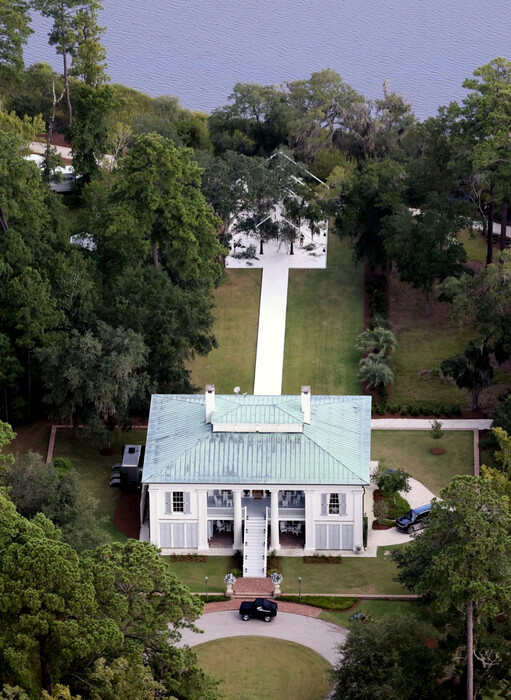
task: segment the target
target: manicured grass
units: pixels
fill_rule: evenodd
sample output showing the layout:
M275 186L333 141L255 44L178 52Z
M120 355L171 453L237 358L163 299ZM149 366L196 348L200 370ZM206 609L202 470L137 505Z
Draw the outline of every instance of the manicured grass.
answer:
M439 446L446 451L444 455L432 455L428 449L435 447L435 442L431 437L429 431L396 431L372 430L372 438L371 459L376 460L385 459L385 463L390 467L402 468L438 496L443 487L448 485L454 476L460 474L474 474L473 449L473 433L469 431L445 431L444 436L439 442Z
M426 619L428 616L427 607L416 602L380 600L361 600L355 605L347 611L324 611L320 614L320 618L333 622L349 629L363 623L359 621L350 622L349 617L355 613L360 612L364 614L368 613L374 620L380 620L385 616L398 614L407 614Z
M219 345L206 357L197 356L189 365L192 375L192 382L203 390L207 383L215 384L217 393L232 394L234 386L240 386L243 392L253 393L261 282L262 269L238 269L226 271L222 282L215 293L215 306L213 313L215 320L213 331Z
M356 379L360 354L353 346L356 337L363 329L363 266L354 264L349 241L340 242L336 235L330 234L328 246L328 265L326 270L290 270L289 279L283 381L283 394L296 394L302 385L311 385L314 394L360 394L360 384Z
M205 584L204 577L208 575L208 592L225 592L224 576L229 572L230 557L220 556L209 556L205 562L171 562L169 557L164 557L168 562L169 567L176 575L180 581L190 588L191 592L205 592Z
M303 594L326 593L336 593L359 594L398 594L409 593L401 585L393 581L398 569L388 556L384 556L384 551L391 551L392 547L379 547L377 558L361 557L344 557L341 566L332 566L324 564L304 564L301 557L288 557L282 558L282 567L283 581L281 586L283 594L298 594L298 576L302 577L301 589Z
M466 251L468 260L482 263L486 263L487 245L485 238L481 235L481 231L475 229L471 231L466 230L461 232L458 239L463 243Z
M441 361L449 357L462 353L467 345L471 334L469 329L460 327L448 319L449 305L436 299L435 294L431 293L431 313L429 317L425 316L424 294L399 281L394 274L391 279L389 298L389 320L393 323L397 336L398 346L393 356L395 380L391 390L390 403L408 403L420 401L467 405L467 392L458 389L452 380L443 378L440 371Z
M202 644L195 647L201 666L217 679L222 681L219 691L226 700L279 700L283 698L291 698L303 700L322 700L331 692L332 684L329 674L331 666L324 658L309 648L285 640L247 636L218 640Z
M71 430L58 429L56 435L54 456L69 458L79 475L84 489L97 500L97 514L102 526L113 541L126 541L126 536L117 530L113 524L113 518L119 494L119 489L115 487L109 488L109 481L113 464L121 460L122 452L122 446L126 444L145 444L146 436L146 430L134 430L124 433L119 430L114 431L112 446L117 452L112 456L102 456L97 447L84 439L74 440Z

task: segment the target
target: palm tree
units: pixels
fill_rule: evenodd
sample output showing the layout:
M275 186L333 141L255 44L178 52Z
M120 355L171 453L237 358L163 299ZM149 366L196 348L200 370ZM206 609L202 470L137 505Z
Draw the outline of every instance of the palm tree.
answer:
M365 353L379 354L383 356L390 355L397 348L397 342L395 334L391 330L380 325L363 332L358 336L355 342L355 347Z
M389 383L393 384L394 376L389 359L380 353L373 352L366 357L361 359L359 367L358 379L367 383L368 388L386 387Z
M465 388L470 392L471 398L471 410L478 410L479 406L479 396L482 390L492 384L494 371L491 362L491 357L490 348L484 344L478 348L472 341L462 355L455 356L442 361L441 366L441 370L444 376L452 377L459 389Z

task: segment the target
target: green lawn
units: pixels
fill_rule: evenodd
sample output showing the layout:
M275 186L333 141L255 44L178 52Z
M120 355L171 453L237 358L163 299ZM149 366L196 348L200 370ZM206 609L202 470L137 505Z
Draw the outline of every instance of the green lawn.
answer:
M466 230L461 232L458 239L463 243L466 251L468 260L482 263L486 263L487 244L485 239L479 230L474 229L473 231Z
M331 666L324 658L309 648L285 640L247 636L218 640L199 645L194 648L198 655L200 665L213 676L221 681L220 692L225 700L279 700L283 698L292 698L296 700L324 700L331 690L332 684L329 674Z
M371 459L376 460L385 459L385 463L390 467L402 468L422 483L435 494L439 495L441 488L448 485L453 477L458 474L474 474L473 449L473 433L469 431L445 431L444 436L439 442L439 446L446 451L444 455L432 455L429 451L435 444L428 431L396 431L372 430L372 438Z
M120 461L122 454L122 446L126 444L145 444L146 436L146 430L135 430L127 432L115 431L112 446L117 452L112 456L102 456L97 448L85 439L73 440L72 430L58 429L56 435L54 457L68 457L79 474L84 489L98 501L97 512L98 518L102 519L102 525L113 541L125 541L126 537L116 529L112 522L120 489L108 487L113 463Z
M363 265L355 267L349 242L345 241L341 243L336 235L330 234L328 248L328 265L326 270L290 270L289 280L283 379L283 394L296 394L302 385L311 385L314 394L360 394L360 384L356 378L361 353L353 349L355 338L363 329Z
M253 393L261 281L262 269L238 269L226 271L222 282L215 294L215 306L213 313L215 320L213 330L219 346L206 357L197 356L189 365L192 375L192 382L203 390L207 383L215 384L217 393L231 394L235 386L240 386L243 392Z
M288 557L282 558L282 567L283 581L281 586L283 594L298 594L298 576L302 577L302 594L325 593L335 593L358 594L398 594L409 593L401 585L393 581L397 573L397 568L388 555L384 555L384 551L391 551L392 547L379 547L377 558L361 557L345 557L340 565L326 564L304 564L301 557Z
M224 576L230 571L230 557L220 556L209 556L205 562L171 562L169 557L163 557L167 560L170 570L174 572L179 580L190 588L191 592L205 592L206 588L204 577L208 575L208 592L225 592Z
M397 336L398 346L393 356L395 380L391 390L390 403L409 403L417 401L435 402L467 406L467 392L459 390L453 382L442 377L440 370L441 361L449 357L462 353L469 341L470 331L450 321L448 317L449 305L436 299L435 294L431 293L431 313L429 317L425 317L425 304L423 292L400 282L394 274L391 278L389 298L389 320L393 323Z
M349 617L354 613L360 612L364 614L368 613L375 620L380 620L385 616L398 614L410 614L425 619L428 617L427 607L416 602L388 600L370 600L361 600L354 606L346 611L324 611L320 614L320 618L333 622L347 628L351 628L363 623L359 621L350 622Z

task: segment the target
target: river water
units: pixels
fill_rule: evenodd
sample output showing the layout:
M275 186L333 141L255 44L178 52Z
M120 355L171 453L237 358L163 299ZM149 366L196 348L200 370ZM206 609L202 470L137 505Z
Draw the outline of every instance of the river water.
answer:
M388 80L390 90L402 93L412 104L415 114L422 119L435 114L438 107L452 100L460 101L465 94L462 83L479 66L498 56L511 57L511 5L509 0L103 0L105 8L99 21L108 29L104 41L108 56L108 71L113 81L126 84L154 96L164 94L176 95L186 108L209 111L225 103L236 82L255 82L268 85L309 77L311 73L328 67L337 71L347 83L368 97L380 97L383 80ZM25 52L26 64L45 59L60 70L60 59L47 44L48 23L36 15L33 25L35 31Z

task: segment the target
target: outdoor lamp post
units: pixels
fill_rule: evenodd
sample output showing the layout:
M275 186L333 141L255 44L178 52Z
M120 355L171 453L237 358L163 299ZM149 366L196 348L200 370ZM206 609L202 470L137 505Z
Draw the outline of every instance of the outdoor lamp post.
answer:
M209 580L208 576L206 576L204 577L206 589L206 603L208 600L208 580Z
M302 577L300 576L298 577L299 593L299 603L301 603L301 587Z

